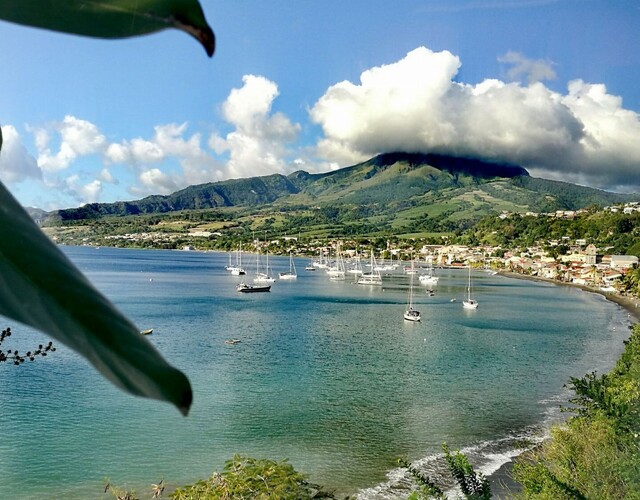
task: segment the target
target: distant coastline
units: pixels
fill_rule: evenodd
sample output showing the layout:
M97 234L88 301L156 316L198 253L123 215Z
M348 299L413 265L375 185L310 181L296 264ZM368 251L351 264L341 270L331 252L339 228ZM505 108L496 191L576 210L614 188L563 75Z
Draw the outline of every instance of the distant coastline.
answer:
M605 292L596 287L565 282L548 278L527 275L514 272L500 270L498 274L506 277L534 281L546 282L556 285L578 288L588 292L595 293L604 296L606 299L616 303L628 311L629 314L635 318L635 321L640 322L640 298L625 296L615 292Z

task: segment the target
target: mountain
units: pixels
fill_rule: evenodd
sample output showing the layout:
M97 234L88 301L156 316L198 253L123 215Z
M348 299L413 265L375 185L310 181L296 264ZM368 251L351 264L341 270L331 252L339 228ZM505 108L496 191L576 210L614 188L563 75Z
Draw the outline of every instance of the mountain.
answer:
M523 167L434 154L390 153L379 155L363 163L320 174L298 171L286 176L278 174L191 186L166 196L150 196L137 201L91 204L50 214L51 218L58 221L93 219L109 216L168 213L176 211L234 207L246 214L330 208L336 214L330 222L350 223L364 217L377 224L386 224L390 229L444 231L467 225L485 215L503 210L522 212L528 211L543 212L578 209L591 205L609 205L638 199L638 195L622 195L556 181L532 178Z

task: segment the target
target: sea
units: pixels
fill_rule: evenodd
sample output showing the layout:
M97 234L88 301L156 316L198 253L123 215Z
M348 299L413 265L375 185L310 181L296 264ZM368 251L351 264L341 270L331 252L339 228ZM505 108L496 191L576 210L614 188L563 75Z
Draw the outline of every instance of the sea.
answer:
M396 460L406 458L429 476L450 486L444 473L441 445L464 451L478 471L489 474L546 435L550 425L567 417L560 409L571 396L565 384L592 371L603 373L614 365L629 334L630 319L624 309L600 296L576 288L490 275L482 270L472 271L473 292L480 305L476 311L462 308L468 277L467 270L442 269L432 294L415 280L413 306L423 314L420 324L403 320L411 279L400 271L384 276L382 288L329 280L323 270L304 271L309 259L295 258L298 280L274 282L270 293L241 294L235 290L240 278L224 270L229 261L226 253L75 247L60 247L94 285L141 329L154 328L146 339L191 380L195 400L187 418L169 404L127 395L103 379L82 357L55 341L56 352L18 367L3 362L0 366L0 408L2 435L0 439L0 499L91 499L114 498L104 491L107 483L135 491L140 498L151 498L151 486L163 480L168 489L209 477L236 454L288 461L309 480L341 495L352 495L361 500L399 499L408 497L412 483ZM51 339L22 325L0 317L14 333L1 348L27 351ZM274 274L289 270L289 256L269 258ZM243 255L247 271L254 269L250 255Z

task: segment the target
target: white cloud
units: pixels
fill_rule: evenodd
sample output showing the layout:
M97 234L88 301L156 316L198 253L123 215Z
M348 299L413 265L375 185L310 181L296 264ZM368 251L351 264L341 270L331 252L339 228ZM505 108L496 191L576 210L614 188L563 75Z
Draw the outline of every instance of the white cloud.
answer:
M99 201L100 195L102 191L102 183L98 180L94 180L89 183L82 186L79 191L85 202L91 203Z
M5 124L2 128L2 148L0 152L0 180L8 184L17 183L29 179L42 179L42 172L39 168L36 160L26 149L22 144L21 139L15 127Z
M62 122L51 124L51 129L59 134L60 140L58 151L54 153L50 150L51 135L49 129L34 129L34 133L38 152L38 164L45 172L55 172L66 169L80 156L86 156L101 152L106 145L106 139L99 131L97 126L87 121L67 115Z
M98 202L102 191L102 182L96 179L83 185L79 175L73 174L65 179L62 188L75 199L82 204Z
M158 167L140 172L139 178L142 188L134 189L133 193L143 194L151 192L158 194L169 194L184 186L172 176L163 172Z
M107 168L103 168L100 172L99 176L101 181L107 183L116 185L120 183Z
M511 66L506 75L513 81L518 81L524 76L529 84L548 80L553 80L557 77L553 67L553 62L546 60L532 60L517 52L511 51L498 58L499 62L505 63Z
M295 140L300 130L300 124L293 124L282 112L271 113L273 102L278 95L278 90L276 84L261 76L247 75L243 77L243 87L232 90L222 107L224 117L236 129L223 137L217 134L212 134L208 141L210 148L218 154L228 151L229 159L224 175L228 177L238 178L288 172L291 168L287 160L288 155L287 144Z
M567 173L589 185L611 189L626 183L630 189L640 190L640 120L637 113L624 109L620 98L608 94L604 85L591 85L580 81L570 82L567 96L557 93L538 82L525 85L489 79L474 86L458 82L455 78L461 65L457 57L446 51L435 53L421 46L396 63L370 69L362 73L359 84L342 82L330 87L311 109L311 119L322 127L325 136L317 142L317 155L327 160L348 165L383 152L401 151L450 154L518 164L547 177Z
M188 123L181 124L165 124L154 127L154 136L150 139L137 138L117 144L110 144L105 151L105 159L108 163L129 165L135 171L140 184L132 187L128 190L136 196L161 193L165 194L190 185L216 181L223 179L220 163L201 148L201 136L198 132L185 139ZM182 172L162 173L169 168L171 163L178 163ZM158 167L150 168L151 164Z

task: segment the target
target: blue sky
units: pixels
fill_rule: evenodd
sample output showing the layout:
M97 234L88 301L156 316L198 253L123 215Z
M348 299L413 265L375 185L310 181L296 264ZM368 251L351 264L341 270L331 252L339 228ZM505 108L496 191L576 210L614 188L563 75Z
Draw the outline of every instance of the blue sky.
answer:
M77 37L0 22L0 123L5 141L0 158L0 178L22 204L50 210L97 202L138 199L151 194L167 194L192 184L299 170L319 172L351 165L383 152L405 150L460 155L522 165L534 175L617 191L640 192L640 5L635 1L565 0L310 1L283 2L202 0L202 8L217 37L217 51L211 60L191 37L173 30L128 40L108 41Z

